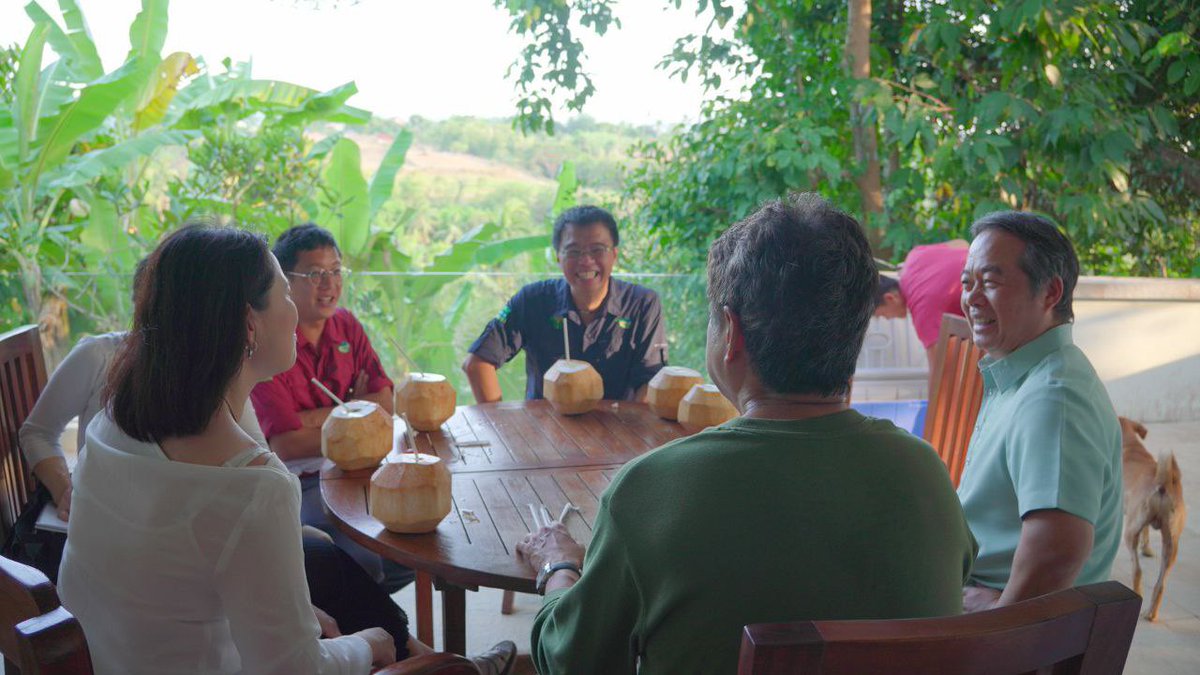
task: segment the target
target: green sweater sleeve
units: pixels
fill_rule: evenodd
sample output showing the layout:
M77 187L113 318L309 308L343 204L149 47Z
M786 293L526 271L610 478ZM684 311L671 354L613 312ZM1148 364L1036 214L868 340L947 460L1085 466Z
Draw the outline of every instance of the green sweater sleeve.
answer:
M642 603L627 551L610 511L606 494L602 499L595 523L593 539L586 553L582 577L573 587L547 595L533 625L531 640L531 653L538 672L542 675L591 672L608 674L635 673L640 644L638 637Z

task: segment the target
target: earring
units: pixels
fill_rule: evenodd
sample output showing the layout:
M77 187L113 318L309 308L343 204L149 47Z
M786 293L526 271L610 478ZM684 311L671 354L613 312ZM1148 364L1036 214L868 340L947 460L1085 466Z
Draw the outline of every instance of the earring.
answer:
M255 342L247 345L245 349L246 357L248 359L252 359L254 354L257 349L257 343Z

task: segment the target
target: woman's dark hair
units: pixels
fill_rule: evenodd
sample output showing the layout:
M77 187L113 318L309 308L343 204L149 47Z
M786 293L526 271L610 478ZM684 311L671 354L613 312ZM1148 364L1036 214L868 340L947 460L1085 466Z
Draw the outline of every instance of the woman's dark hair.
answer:
M1063 285L1063 295L1054 308L1055 319L1064 322L1073 321L1073 294L1079 275L1079 262L1071 240L1049 219L1032 213L1008 211L990 213L974 223L971 228L972 239L987 231L998 230L1016 237L1026 244L1019 263L1022 270L1028 277L1032 292L1041 292L1053 277L1061 278Z
M708 297L712 313L727 307L741 320L748 356L762 384L779 393L806 393L827 396L846 394L875 304L874 295L879 282L877 269L867 240L859 223L816 194L806 193L766 203L748 217L732 226L715 241L708 256Z
M332 234L327 230L312 223L306 223L287 229L278 236L272 250L283 271L287 272L294 271L300 254L304 252L324 248L333 248L340 258L341 252Z
M612 215L605 209L589 205L583 205L570 208L561 213L555 221L552 232L552 244L555 251L559 251L565 228L570 225L581 226L586 226L599 223L605 226L611 235L614 247L619 247L619 234L617 225Z
M148 257L136 283L133 328L120 347L108 374L104 395L116 423L128 435L144 442L158 442L165 438L197 434L205 428L222 402L227 387L240 369L248 340L245 316L248 307L264 311L275 277L270 252L263 237L240 230L191 224L169 235Z

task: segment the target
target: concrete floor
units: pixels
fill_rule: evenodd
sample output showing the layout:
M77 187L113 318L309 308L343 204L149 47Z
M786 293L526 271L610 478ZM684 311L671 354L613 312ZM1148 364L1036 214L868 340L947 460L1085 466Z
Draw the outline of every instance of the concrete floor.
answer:
M1200 422L1148 424L1150 432L1145 442L1151 452L1174 451L1184 476L1185 499L1194 509L1180 544L1178 560L1168 580L1158 623L1141 620L1138 625L1125 670L1129 675L1194 675L1200 671L1200 521L1195 513L1200 507ZM512 639L524 655L528 653L532 621L540 605L539 598L528 595L517 595L514 614L507 616L500 614L501 592L493 589L482 589L477 593L467 593L467 650L472 653L484 650L499 640ZM1114 564L1113 578L1127 585L1132 584L1128 552L1122 548ZM1141 559L1148 592L1158 574L1159 558ZM415 598L410 587L394 595L395 599L411 616L415 616ZM435 626L440 643L440 616L439 597L435 592ZM1156 531L1151 538L1152 546L1158 551L1159 543ZM533 672L525 662L521 671Z

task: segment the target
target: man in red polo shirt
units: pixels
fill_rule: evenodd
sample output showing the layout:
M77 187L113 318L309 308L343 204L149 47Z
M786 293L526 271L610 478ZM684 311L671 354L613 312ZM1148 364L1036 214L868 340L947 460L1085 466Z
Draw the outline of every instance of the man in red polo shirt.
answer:
M347 270L342 267L340 251L332 234L311 223L290 228L277 238L273 251L288 278L298 313L296 363L291 369L255 386L250 396L271 449L302 482L302 522L328 532L338 544L378 578L381 568L378 556L358 547L329 523L321 502L318 473L323 460L321 452L321 427L336 404L310 380L314 377L343 400L360 399L376 402L390 415L393 410L393 386L359 321L346 309L338 306Z
M884 275L880 275L880 285L876 295L875 317L902 318L911 314L911 320L918 337L926 348L928 359L932 364L932 352L937 342L943 314L948 313L962 317L961 298L961 278L968 252L968 243L962 240L954 240L940 244L917 246L912 249L901 266L899 281Z

